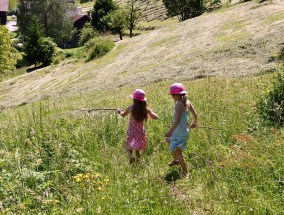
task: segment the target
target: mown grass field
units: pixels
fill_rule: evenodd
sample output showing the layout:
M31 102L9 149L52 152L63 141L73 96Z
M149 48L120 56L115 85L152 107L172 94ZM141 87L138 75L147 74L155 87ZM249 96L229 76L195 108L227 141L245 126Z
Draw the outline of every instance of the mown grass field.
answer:
M199 114L198 126L209 126L220 130L200 128L193 129L185 153L185 157L190 169L190 179L180 178L179 167L169 168L166 164L172 159L164 139L164 134L171 124L173 113L173 102L167 93L171 81L165 81L141 87L147 92L148 104L161 118L157 121L149 120L146 124L148 139L148 148L143 153L141 162L134 166L129 165L125 148L125 142L128 118L122 118L113 111L96 111L89 113L76 110L99 107L118 107L125 108L133 102L129 96L135 89L125 87L109 91L102 91L91 94L83 94L58 100L50 99L2 111L0 117L0 213L5 214L208 214L283 214L284 202L283 184L284 176L284 129L263 126L256 113L255 103L258 99L263 85L268 84L272 76L268 74L256 77L232 79L210 78L183 82L189 93L189 97Z

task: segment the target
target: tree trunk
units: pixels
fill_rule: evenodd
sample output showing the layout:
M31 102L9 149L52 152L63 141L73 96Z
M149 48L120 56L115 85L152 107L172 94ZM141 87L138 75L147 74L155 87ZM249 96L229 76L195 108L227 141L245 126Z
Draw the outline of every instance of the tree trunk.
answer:
M119 32L120 40L124 40L123 39L122 31L120 29Z

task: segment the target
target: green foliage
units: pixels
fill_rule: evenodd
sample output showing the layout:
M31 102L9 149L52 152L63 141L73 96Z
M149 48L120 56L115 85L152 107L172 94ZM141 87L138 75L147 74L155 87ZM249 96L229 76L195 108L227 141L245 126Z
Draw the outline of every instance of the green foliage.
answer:
M58 44L62 44L71 41L74 33L74 29L72 16L70 16L71 11L73 11L71 3L67 5L66 0L43 0L39 1L35 0L19 0L19 4L18 9L19 9L18 22L20 32L24 35L26 34L27 28L29 22L33 21L33 17L38 16L44 30L44 37L48 37L52 38Z
M222 6L222 1L220 0L207 0L209 1L204 1L205 3L204 8L205 6L205 10L208 12L211 12L215 10L220 9Z
M55 50L55 46L51 39L43 37L43 27L38 17L34 17L32 21L28 23L25 39L24 48L26 57L29 61L35 65L36 68L37 63L42 63L45 65L47 65L51 63L53 54Z
M277 125L284 126L284 68L278 70L275 75L271 86L268 86L265 90L260 100L258 101L257 106L258 111L263 118Z
M133 31L139 22L139 21L143 14L147 9L149 5L150 1L146 1L146 3L142 0L130 0L132 1L128 1L127 5L126 20L126 26L129 30L129 35L131 39L134 34L133 35Z
M180 21L182 21L201 15L204 11L204 4L203 0L163 0L163 2L167 10L167 13L169 17L178 16Z
M92 0L80 0L80 4L86 3L91 1L92 3Z
M95 38L86 43L86 47L88 50L88 56L86 61L89 61L102 56L106 54L110 51L111 51L114 46L114 42L111 38L107 37L99 37Z
M108 15L108 13L117 9L117 5L115 4L113 0L97 0L93 8L92 13L91 15L92 19L91 23L94 28L101 32L104 32L108 30L108 28L107 24L103 21L104 16Z
M96 36L98 36L98 34L93 28L89 22L87 23L86 23L81 31L79 39L79 45L83 45L91 39L95 37Z
M158 121L148 120L145 125L149 145L143 152L139 163L130 166L125 149L125 140L129 119L120 117L115 111L97 111L86 113L74 109L102 107L128 107L132 101L128 95L133 91L132 87L122 87L118 89L98 91L54 100L47 100L5 110L0 113L0 187L1 213L6 214L121 214L191 214L195 212L201 214L283 214L284 138L284 131L262 125L252 133L247 132L249 118L254 116L253 105L259 93L257 82L269 79L269 75L241 79L220 79L211 77L193 81L183 81L184 86L189 86L189 98L199 113L198 120L199 128L192 129L188 146L183 153L190 170L190 179L181 179L179 166L170 168L166 165L172 158L164 139L164 133L172 122L172 99L167 95L168 88L172 82L166 81L143 86L148 98L148 104L160 117ZM222 130L203 129L201 125L209 125Z
M8 29L4 26L0 25L0 73L4 72L4 70L10 70L15 68L15 65L18 59L20 59L21 56L16 49L12 46L12 42L10 38L10 35Z
M17 5L18 1L16 0L9 0L9 11L11 12L12 11L16 11L17 7Z
M41 47L39 54L39 62L41 62L45 65L49 65L51 63L52 59L55 49L55 45L51 39L49 38L41 37L38 42L40 47Z
M126 27L126 11L121 9L119 9L114 11L113 11L108 14L108 15L104 17L104 20L112 31L119 34L121 40L123 39L122 35L123 31Z

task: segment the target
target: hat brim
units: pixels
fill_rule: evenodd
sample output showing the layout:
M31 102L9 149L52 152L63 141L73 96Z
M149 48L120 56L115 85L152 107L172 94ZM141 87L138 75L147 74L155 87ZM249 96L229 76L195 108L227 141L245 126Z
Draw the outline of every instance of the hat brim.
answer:
M141 101L147 101L147 100L146 96L144 99L134 97L133 95L130 95L131 98Z
M183 91L179 92L178 93L176 92L169 92L169 95L176 95L183 94L187 94L187 91Z

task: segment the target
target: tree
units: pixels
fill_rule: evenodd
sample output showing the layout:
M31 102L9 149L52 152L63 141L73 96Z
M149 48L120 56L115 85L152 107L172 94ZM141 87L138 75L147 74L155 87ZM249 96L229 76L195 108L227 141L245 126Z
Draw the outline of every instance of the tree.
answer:
M9 11L11 12L12 11L16 11L17 4L17 0L10 0L9 3Z
M71 41L74 32L73 19L73 13L74 7L70 4L68 4L66 0L40 0L42 1L34 0L19 0L18 9L19 7L18 21L19 29L22 34L25 35L27 30L27 26L30 21L33 21L33 17L38 16L44 30L44 36L53 38L56 43L59 44L65 43Z
M130 32L130 37L131 39L133 35L133 31L138 23L140 18L142 17L143 13L144 12L146 11L150 3L150 1L149 0L145 2L146 1L140 0L129 0L128 3L127 10L126 25Z
M113 0L97 0L94 5L94 7L91 14L91 19L92 17L91 23L94 28L101 32L104 32L108 30L108 27L103 18L104 18L104 16L108 15L108 13L117 9L117 7Z
M89 22L87 22L84 26L82 30L81 31L79 38L79 45L83 45L91 39L96 36L98 36L98 34L93 28Z
M28 24L25 37L24 49L27 60L28 60L35 65L36 68L37 64L38 63L42 63L46 65L50 63L54 52L54 47L53 43L50 39L43 37L44 33L44 28L38 17L33 17L33 21L30 21Z
M14 69L15 65L17 61L20 57L20 55L17 51L12 45L12 40L11 42L10 35L8 29L4 26L0 25L0 73L6 71L4 70L9 70Z
M198 16L202 14L204 10L203 0L163 0L163 2L167 10L167 14L169 17L178 16L179 20L182 21Z
M120 40L124 39L123 38L123 31L126 27L126 11L121 9L119 9L111 12L106 16L104 18L105 21L109 27L114 33L118 33L120 37Z

